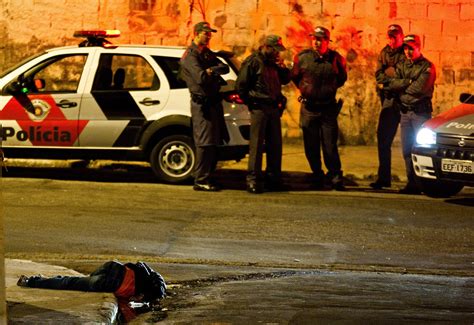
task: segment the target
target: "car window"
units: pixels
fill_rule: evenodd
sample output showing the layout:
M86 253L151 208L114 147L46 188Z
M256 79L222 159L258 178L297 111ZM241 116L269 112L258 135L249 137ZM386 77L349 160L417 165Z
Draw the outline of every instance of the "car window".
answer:
M172 89L188 88L186 84L183 80L179 78L180 58L176 57L169 57L153 56L153 59L157 62L164 72L169 82L171 90Z
M30 80L37 79L42 79L44 82L44 87L40 89L36 89L33 85L29 92L36 93L63 93L76 92L79 84L84 67L87 58L87 54L75 54L71 55L63 55L50 58L33 67L25 73L25 77Z
M129 90L158 90L160 87L160 82L158 77L153 69L147 61L142 56L135 55L102 54L99 61L99 66L96 73L93 84L92 91Z

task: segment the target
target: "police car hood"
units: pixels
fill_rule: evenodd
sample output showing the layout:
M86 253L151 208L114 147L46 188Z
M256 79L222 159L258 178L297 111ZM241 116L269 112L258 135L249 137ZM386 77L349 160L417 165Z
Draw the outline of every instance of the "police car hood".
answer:
M461 104L450 109L442 113L426 122L424 126L438 133L447 133L470 136L468 135L474 136L474 104Z

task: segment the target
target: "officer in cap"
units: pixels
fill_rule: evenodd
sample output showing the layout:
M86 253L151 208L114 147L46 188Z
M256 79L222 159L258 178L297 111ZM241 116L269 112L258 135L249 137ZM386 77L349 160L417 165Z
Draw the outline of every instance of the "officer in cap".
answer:
M300 91L301 113L300 123L302 127L305 153L313 173L313 179L312 186L316 189L323 189L325 176L322 170L321 155L321 146L325 164L328 171L327 176L331 183L332 188L336 190L344 190L340 158L337 145L338 135L338 125L337 118L342 106L342 101L336 101L336 95L337 89L344 85L347 79L346 64L344 58L336 51L329 49L330 31L319 25L310 36L314 37L314 47L300 52L294 58L294 63L291 73L292 79Z
M395 94L387 90L377 89L381 101L382 109L379 116L377 131L378 159L379 163L377 180L369 185L375 189L380 189L391 186L391 146L397 131L400 120L400 111L394 100ZM388 43L381 51L378 57L375 75L377 84L381 84L385 83L395 76L395 66L406 59L403 48L403 39L404 35L401 26L396 24L390 24L387 29Z
M221 61L217 57L209 48L209 43L213 33L218 32L207 22L199 22L194 27L194 39L183 55L181 62L181 78L187 83L191 96L191 110L194 142L196 147L196 163L194 173L194 190L201 191L217 191L221 188L211 179L217 163L217 145L221 144L226 129L223 114L223 109L219 92L222 79L219 75L229 73L229 67Z
M406 60L397 66L395 77L388 82L378 85L382 90L386 89L397 94L396 102L401 112L401 118L400 123L402 148L408 182L404 188L399 191L403 194L421 194L420 190L415 181L415 176L411 159L411 150L415 140L418 131L424 122L431 118L432 108L432 99L436 75L435 66L421 54L421 41L418 35L411 34L404 37L403 46Z
M236 90L249 108L251 116L251 121L249 151L248 172L246 180L248 192L254 194L262 193L264 189L271 191L279 191L287 189L281 179L282 143L281 124L280 117L286 105L286 98L282 95L281 86L290 82L290 72L280 57L280 52L286 50L282 43L281 37L277 35L269 35L264 38L263 43L256 52L247 57L242 64L236 83ZM262 172L262 163L264 144L266 153L266 169L264 176Z

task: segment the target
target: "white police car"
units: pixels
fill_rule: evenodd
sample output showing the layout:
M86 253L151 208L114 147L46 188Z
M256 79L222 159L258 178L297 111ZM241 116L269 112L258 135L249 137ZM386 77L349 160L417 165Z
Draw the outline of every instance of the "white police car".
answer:
M412 150L412 160L418 183L425 194L436 197L446 197L457 194L465 186L474 186L474 95L465 93L460 96L461 104L446 111L424 123L423 128L417 133L416 144Z
M2 145L6 157L17 158L142 160L150 162L153 172L162 180L173 183L181 182L190 178L195 162L195 153L192 138L190 112L190 96L185 84L178 77L179 61L186 48L180 47L114 45L104 38L119 37L120 31L110 30L106 31L77 31L74 36L86 38L79 46L55 48L29 58L0 74L0 117ZM250 120L248 110L232 90L233 81L237 78L237 66L228 53L219 53L219 58L231 66L230 72L222 76L228 83L222 89L226 127L228 135L226 143L219 147L219 160L238 160L244 157L248 151L248 144Z

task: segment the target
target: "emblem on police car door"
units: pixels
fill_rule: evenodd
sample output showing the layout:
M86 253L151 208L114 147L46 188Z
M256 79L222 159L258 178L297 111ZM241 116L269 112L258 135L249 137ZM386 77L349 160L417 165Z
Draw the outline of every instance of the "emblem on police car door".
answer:
M34 108L34 114L33 114L29 112L28 113L31 119L35 121L42 121L46 118L49 113L51 109L51 107L46 101L39 99L33 99L31 102Z

